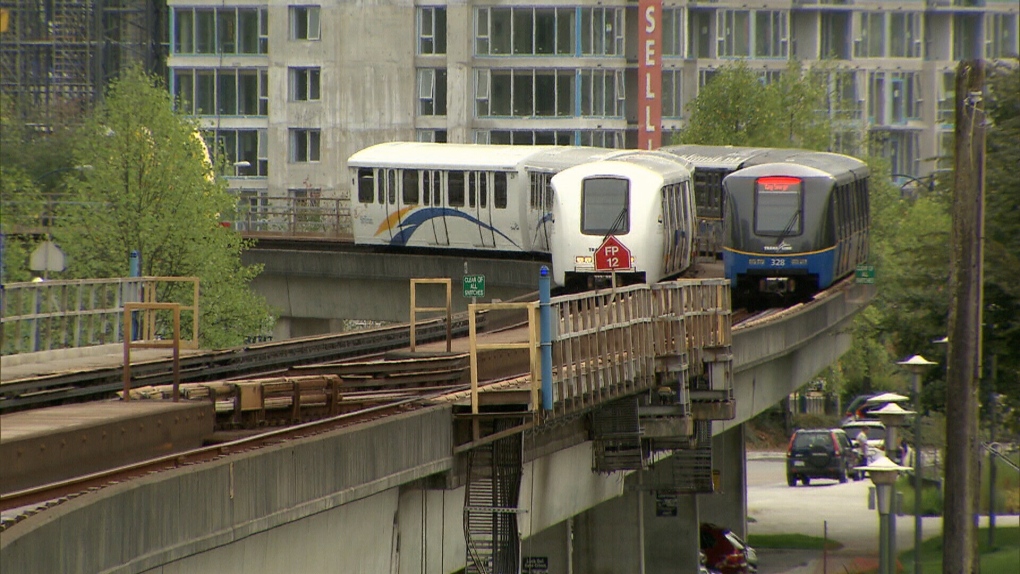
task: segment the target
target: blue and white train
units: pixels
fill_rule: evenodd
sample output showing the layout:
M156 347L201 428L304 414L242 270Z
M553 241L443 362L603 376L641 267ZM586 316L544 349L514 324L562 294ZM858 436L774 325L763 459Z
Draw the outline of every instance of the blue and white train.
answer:
M555 285L586 285L609 273L596 273L590 257L607 234L615 234L632 252L634 264L621 276L621 280L654 282L684 270L691 264L695 211L689 171L682 160L664 153L568 146L514 146L398 142L375 145L353 154L348 161L356 197L352 200L354 235L356 244L445 251L452 250L551 254ZM623 227L611 225L622 217Z
M725 275L730 281L735 302L752 306L790 303L804 300L850 274L868 259L870 219L868 187L869 171L865 163L848 156L819 152L790 153L783 161L760 164L734 171L723 179L724 197L723 256Z

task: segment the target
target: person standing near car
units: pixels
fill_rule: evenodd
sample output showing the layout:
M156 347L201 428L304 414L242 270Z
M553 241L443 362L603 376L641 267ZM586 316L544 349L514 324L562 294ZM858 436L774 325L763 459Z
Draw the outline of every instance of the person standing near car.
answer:
M856 440L859 446L861 453L862 464L866 465L870 464L869 448L868 441L868 436L865 430L862 428L856 437Z

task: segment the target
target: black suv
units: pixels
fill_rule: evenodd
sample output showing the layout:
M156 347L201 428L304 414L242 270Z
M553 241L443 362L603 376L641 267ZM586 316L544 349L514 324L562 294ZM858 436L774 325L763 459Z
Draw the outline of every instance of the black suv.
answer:
M812 478L827 478L837 480L844 484L850 476L857 478L853 468L858 465L858 454L853 448L845 432L840 429L803 429L795 432L790 441L787 454L786 471L788 486L795 486L798 479L807 486Z

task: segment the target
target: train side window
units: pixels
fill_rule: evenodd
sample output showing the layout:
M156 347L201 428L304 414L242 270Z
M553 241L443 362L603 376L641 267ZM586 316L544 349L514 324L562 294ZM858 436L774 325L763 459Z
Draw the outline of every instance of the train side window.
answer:
M530 176L530 200L529 205L531 209L538 209L541 204L541 192L543 185L543 174L533 173Z
M471 208L475 208L476 204L476 198L478 185L478 181L480 176L480 172L467 172L467 184L468 206Z
M386 177L385 170L379 170L377 176L378 180L376 185L377 195L377 203L381 205L385 203L385 181Z
M374 187L375 181L374 170L371 168L359 168L357 172L358 176L358 201L361 203L372 203L375 193Z
M441 172L435 171L429 171L429 180L433 197L432 206L442 206L442 179Z
M481 208L487 208L487 200L488 182L489 174L486 172L479 172L478 191L478 201Z
M454 207L463 207L465 203L465 172L457 171L451 171L447 173L447 205Z
M386 181L387 201L390 205L396 204L397 196L396 197L397 178L395 169L388 169L386 172L385 183Z
M422 204L428 207L431 203L431 187L430 183L431 179L431 172L426 170L419 172L419 178L421 179L422 199Z
M412 169L406 169L402 171L402 198L405 205L419 204L419 171Z
M494 207L497 209L506 209L508 200L508 189L507 174L504 172L496 172L494 175L493 200Z

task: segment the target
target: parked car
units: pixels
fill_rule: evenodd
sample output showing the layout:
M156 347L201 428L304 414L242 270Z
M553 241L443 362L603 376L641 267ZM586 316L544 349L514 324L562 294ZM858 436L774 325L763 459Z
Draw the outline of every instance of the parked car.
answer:
M884 424L877 420L859 420L846 423L841 428L853 442L861 457L861 464L866 465L885 449L886 428ZM868 455L868 460L864 460L863 454L857 442L862 430L867 437Z
M843 415L843 420L844 424L847 422L869 418L870 411L880 408L885 404L868 403L869 399L879 395L876 393L858 395L848 404Z
M788 445L786 472L788 485L794 487L799 479L806 487L812 478L825 478L837 480L841 483L847 482L848 477L859 478L858 474L852 469L860 464L859 454L853 447L846 433L841 429L802 429L795 431Z
M721 574L753 574L757 572L758 562L756 551L747 544L728 528L709 523L701 523L700 528L700 549L705 557L704 563L709 571L717 571Z

